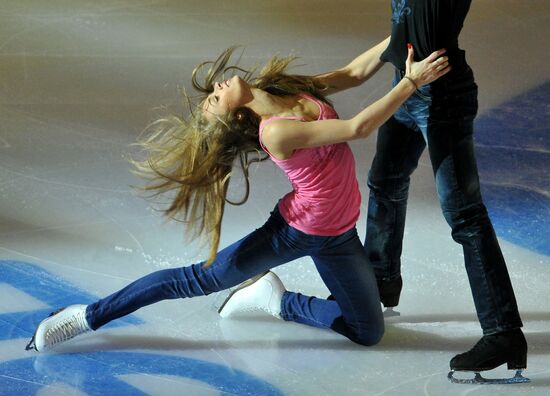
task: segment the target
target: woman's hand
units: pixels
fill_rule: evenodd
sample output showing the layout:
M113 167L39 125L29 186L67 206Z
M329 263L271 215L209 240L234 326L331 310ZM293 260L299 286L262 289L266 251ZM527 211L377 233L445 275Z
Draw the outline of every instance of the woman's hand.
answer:
M414 62L414 50L409 43L408 52L408 56L406 62L406 72L405 77L412 80L413 83L418 87L433 82L450 71L451 67L446 56L441 56L446 52L445 48L434 52L422 61L418 62Z

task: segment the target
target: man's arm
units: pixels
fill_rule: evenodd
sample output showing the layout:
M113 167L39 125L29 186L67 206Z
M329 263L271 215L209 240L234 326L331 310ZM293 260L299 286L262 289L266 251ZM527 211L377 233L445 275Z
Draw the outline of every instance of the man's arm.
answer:
M384 64L380 59L381 55L387 47L391 37L387 37L386 39L357 57L344 67L333 71L314 76L321 84L327 87L325 94L328 95L350 88L360 85L374 75Z

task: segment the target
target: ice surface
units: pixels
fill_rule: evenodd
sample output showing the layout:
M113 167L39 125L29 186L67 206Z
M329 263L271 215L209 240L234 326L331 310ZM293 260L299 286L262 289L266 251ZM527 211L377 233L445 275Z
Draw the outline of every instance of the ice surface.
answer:
M528 385L487 387L450 384L446 377L450 357L471 347L481 335L462 262L462 251L451 239L437 203L429 159L423 156L412 182L403 258L404 289L397 317L387 318L387 332L379 346L363 348L333 333L258 315L220 321L215 309L224 296L216 295L184 301L167 301L142 309L126 321L66 344L56 354L40 355L23 350L36 322L57 304L100 297L151 271L193 263L203 258L198 244L185 244L181 225L169 223L130 187L141 182L130 173L127 158L136 152L130 145L154 116L156 107L179 105L178 88L187 88L192 67L234 43L246 46L242 62L247 66L266 60L272 53L299 55L304 66L296 70L301 73L319 73L342 65L389 34L389 1L286 1L140 0L48 2L8 0L0 8L0 394L109 394L202 395L220 394L327 395L547 395L550 391L550 336L548 231L549 193L549 92L550 60L543 44L550 35L550 8L545 0L488 0L474 2L461 39L480 86L480 110L477 139L481 180L517 294L529 347L529 365L524 374L533 381ZM253 166L251 200L243 207L228 207L223 226L222 245L226 245L262 224L279 197L289 189L285 176L270 163ZM388 91L391 69L385 66L366 86L333 97L340 116L346 118ZM308 258L275 269L289 289L324 297L328 293ZM353 144L365 204L367 168L372 160L375 137ZM33 279L22 284L6 264L15 262ZM508 372L500 367L490 376L503 377ZM231 191L237 195L240 181L236 178ZM357 228L364 232L364 211Z

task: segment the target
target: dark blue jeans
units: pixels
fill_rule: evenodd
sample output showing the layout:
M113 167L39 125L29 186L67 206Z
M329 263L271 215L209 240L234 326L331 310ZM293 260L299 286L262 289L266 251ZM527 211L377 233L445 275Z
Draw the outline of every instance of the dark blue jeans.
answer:
M112 320L128 314L142 307L162 300L200 296L205 295L232 287L258 274L303 256L311 256L322 279L336 300L327 300L291 292L285 292L281 305L281 315L285 320L298 322L316 327L332 329L359 344L374 345L381 339L384 331L384 324L375 277L355 228L340 235L331 237L309 235L289 226L275 208L268 220L263 226L237 242L220 251L214 263L204 270L202 263L180 268L157 271L137 280L119 291L87 307L87 319L92 329L96 329Z
M490 334L522 326L507 268L481 195L473 142L473 121L477 112L477 87L469 68L460 79L420 87L379 130L376 153L369 175L368 183L370 190L365 249L378 279L392 280L400 276L402 245L410 178L417 165L420 156L427 144L435 178L437 192L444 217L450 226L453 239L463 246L466 269L478 317L484 334ZM398 70L393 84L398 82L401 76Z

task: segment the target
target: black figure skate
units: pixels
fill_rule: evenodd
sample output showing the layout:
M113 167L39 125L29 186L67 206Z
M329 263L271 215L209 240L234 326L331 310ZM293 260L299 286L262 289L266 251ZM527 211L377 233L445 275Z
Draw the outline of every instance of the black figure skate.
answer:
M450 361L450 366L451 370L448 375L448 379L453 383L470 384L509 384L530 382L530 380L522 376L522 370L526 368L527 358L527 344L525 338L521 329L514 329L514 330L483 336L472 349L467 352L457 355ZM487 379L481 376L480 372L493 369L507 362L508 370L516 370L515 376L511 378ZM476 376L472 379L458 379L452 375L457 371L474 372Z
M377 283L380 295L380 299L382 303L386 309L384 312L384 317L400 316L400 312L394 310L393 308L398 305L401 291L402 289L402 279L400 275L399 277L392 280L377 279Z

